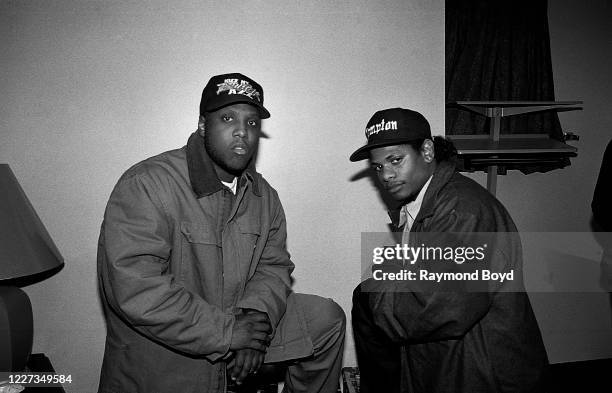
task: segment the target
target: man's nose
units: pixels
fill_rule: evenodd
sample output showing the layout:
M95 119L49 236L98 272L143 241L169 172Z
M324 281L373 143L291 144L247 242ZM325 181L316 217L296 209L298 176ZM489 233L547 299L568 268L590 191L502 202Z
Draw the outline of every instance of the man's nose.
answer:
M246 125L246 124L241 123L234 129L233 136L244 138L247 136Z
M391 168L386 166L386 165L382 167L382 172L381 176L383 180L387 182L395 178L395 171Z

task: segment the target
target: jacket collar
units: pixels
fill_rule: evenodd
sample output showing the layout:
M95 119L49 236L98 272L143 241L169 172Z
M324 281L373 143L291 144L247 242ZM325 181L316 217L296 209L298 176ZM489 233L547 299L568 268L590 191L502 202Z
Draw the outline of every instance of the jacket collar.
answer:
M206 151L204 144L204 138L200 136L196 131L189 138L186 148L186 153L189 177L192 188L198 199L212 194L221 190L223 186L215 171L210 158ZM238 180L238 187L243 187L247 181L251 181L253 193L258 196L261 196L259 185L259 175L254 169L254 165L251 163Z
M424 196L421 208L415 220L415 222L430 216L434 213L435 202L438 192L448 183L455 172L455 161L451 160L438 163L428 188ZM401 207L389 211L389 215L392 221L393 226L399 228L399 222L401 209Z

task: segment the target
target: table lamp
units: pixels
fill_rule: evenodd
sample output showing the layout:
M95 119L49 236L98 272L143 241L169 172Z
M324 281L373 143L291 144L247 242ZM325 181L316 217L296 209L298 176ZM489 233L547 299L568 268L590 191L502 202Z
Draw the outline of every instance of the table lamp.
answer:
M47 278L61 269L63 265L63 259L48 233L8 165L0 163L0 363L0 371L24 371L32 349L33 335L33 320L31 303L27 295L19 286L27 285Z

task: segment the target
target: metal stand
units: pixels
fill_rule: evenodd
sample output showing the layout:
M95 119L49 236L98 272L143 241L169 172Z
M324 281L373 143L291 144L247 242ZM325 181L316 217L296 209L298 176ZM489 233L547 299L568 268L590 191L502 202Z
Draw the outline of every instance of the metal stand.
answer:
M574 106L582 104L582 101L477 101L459 101L451 103L470 111L484 116L490 118L489 140L496 146L500 143L500 138L501 118L514 115L550 110L569 110L582 109ZM495 195L497 185L498 165L493 163L486 168L487 176L487 188L490 193ZM488 156L492 163L498 157L493 154ZM520 154L520 151L515 152Z

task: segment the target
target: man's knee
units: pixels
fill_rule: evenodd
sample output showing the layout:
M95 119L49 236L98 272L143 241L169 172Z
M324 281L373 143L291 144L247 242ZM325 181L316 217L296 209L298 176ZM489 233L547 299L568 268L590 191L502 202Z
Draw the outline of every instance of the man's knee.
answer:
M339 349L343 347L345 338L346 328L346 317L342 308L334 301L330 299L325 299L326 301L321 303L321 307L316 310L321 319L322 329L318 329L321 333L319 337L321 338L328 336L329 344L333 343L333 347Z
M346 325L346 316L342 308L334 301L330 299L329 304L326 310L324 311L327 318L331 323L336 324L340 324L340 330L344 336Z
M346 318L345 314L343 310L336 302L331 299L322 298L322 300L319 304L314 310L323 325L327 326L329 328L337 328L342 335L344 335L346 326Z
M334 300L314 295L309 295L299 294L300 300L304 314L307 321L308 328L313 336L324 336L334 331L339 338L343 338L346 330L346 317L342 308Z

